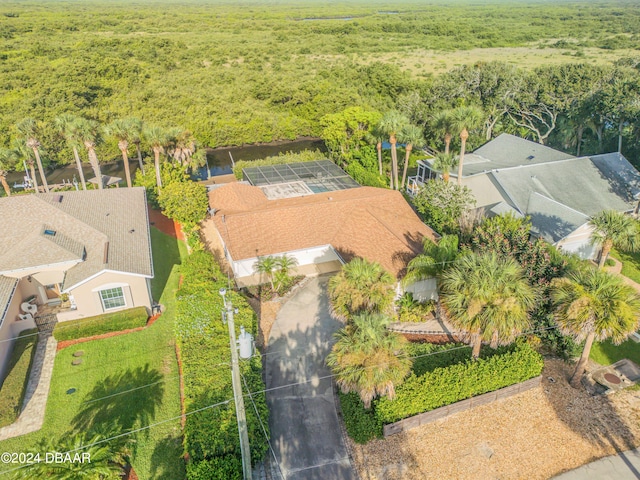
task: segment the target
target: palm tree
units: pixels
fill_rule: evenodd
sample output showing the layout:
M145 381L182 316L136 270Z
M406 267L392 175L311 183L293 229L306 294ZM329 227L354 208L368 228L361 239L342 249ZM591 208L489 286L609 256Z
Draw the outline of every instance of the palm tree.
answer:
M138 160L141 173L144 174L144 167L143 163L141 150L140 146L142 139L143 123L140 119L136 118L129 118L128 121L130 125L131 131L131 141L136 147Z
M103 177L101 171L100 164L96 152L96 148L101 139L99 133L99 126L96 121L84 119L80 119L77 128L77 134L79 139L87 150L89 161L94 173L99 190L104 188Z
M385 137L385 133L380 130L379 125L374 125L371 130L366 137L367 141L371 144L375 144L376 146L378 161L379 171L380 176L383 174L382 153L382 143Z
M459 258L453 266L442 273L440 285L441 292L440 299L453 325L467 334L473 347L472 357L476 360L479 356L482 340L490 342L492 347L509 344L530 325L529 312L536 303L537 296L535 291L528 282L523 270L516 261L508 257L499 257L494 254L480 254L472 253Z
M16 162L15 153L12 149L0 149L0 181L7 196L11 196L11 191L6 179L9 171L13 170Z
M346 320L355 314L360 312L381 313L385 312L391 307L395 295L394 288L394 279L378 262L370 262L364 259L356 257L348 263L343 266L341 272L330 279L328 288L330 301L333 314L338 318Z
M451 153L437 153L433 161L433 168L438 171L442 172L442 177L445 182L449 181L451 169L455 167L458 163L458 157Z
M275 288L273 280L273 274L275 270L277 265L277 261L275 257L269 256L259 257L255 263L253 267L257 273L266 275L271 285L271 289L275 292Z
M119 478L123 475L125 467L128 463L129 447L130 439L124 437L107 442L104 435L97 434L91 435L84 433L79 433L74 435L63 435L59 441L55 442L50 438L46 438L40 441L37 447L31 450L31 453L40 455L44 452L53 452L68 453L72 456L76 454L80 455L87 454L90 461L72 462L48 462L44 461L36 462L24 468L16 469L15 478L23 479L44 478L52 478L64 480L72 480L81 478L94 479Z
M170 136L168 132L158 127L149 127L143 132L143 136L154 152L154 164L156 176L156 183L159 191L161 189L162 183L160 165L160 154L164 152L166 147L170 140Z
M83 145L79 138L78 129L82 120L79 118L71 114L63 114L56 118L55 123L59 133L64 137L67 142L72 148L76 165L83 190L86 190L86 183L78 150Z
M122 155L125 172L127 187L131 188L132 185L128 153L129 144L133 142L133 141L137 127L130 119L119 119L115 120L105 127L105 134L117 140L118 142L118 147L120 150Z
M396 145L397 145L397 136L404 127L409 123L408 119L397 111L389 111L381 119L378 128L389 137L389 141L391 145L392 169L392 179L391 184L393 189L399 189L398 176L398 165Z
M453 262L459 254L458 247L459 240L457 235L443 235L437 244L426 237L423 238L423 253L417 256L408 263L407 268L407 273L403 279L402 283L406 286L429 278L439 276L449 264Z
M411 359L406 357L405 350L406 340L398 334L388 331L386 327L390 321L388 317L377 314L364 313L353 317L352 322L335 334L337 341L327 358L326 362L336 376L336 380L343 393L356 392L360 397L366 409L370 408L372 400L378 396L383 395L391 399L395 398L395 386L401 383L411 370Z
M35 171L35 161L32 149L28 148L25 143L16 139L12 142L12 146L11 150L15 156L15 161L14 165L18 166L20 163L24 163L29 170L28 174L33 184L34 190L37 194L39 188Z
M439 112L433 117L432 124L432 128L437 132L444 136L445 148L445 154L448 154L450 150L450 144L452 137L453 127L452 110L444 110Z
M170 153L177 162L184 167L190 166L192 157L196 150L196 141L190 131L177 131L175 137L175 142Z
M631 286L625 284L621 278L608 273L604 270L592 268L585 268L572 273L568 277L556 280L551 293L555 306L555 317L561 332L572 337L579 342L586 341L582 353L570 382L573 387L579 386L590 352L594 340L602 341L609 338L617 345L639 328L640 308L640 297Z
M470 133L468 131L476 128L482 124L483 120L483 113L479 108L472 106L468 106L466 107L459 107L452 112L452 124L454 131L460 132L461 146L458 164L458 176L457 181L458 185L461 185L464 158L466 143Z
M278 285L278 290L282 285L286 284L290 277L290 273L291 269L295 267L298 263L297 258L284 254L275 259L275 267L276 271L275 278Z
M593 232L591 236L591 245L601 245L599 263L599 267L603 268L612 247L618 248L628 251L637 251L640 246L640 226L637 220L630 216L614 210L605 210L590 218L589 225L593 228Z
M26 118L19 123L16 127L26 146L33 151L35 157L42 182L45 192L49 193L49 189L40 155L39 149L41 145L38 139L39 133L39 129L35 120L31 118ZM37 191L37 185L36 187L36 193Z
M424 139L422 129L414 125L409 124L402 129L399 135L400 141L406 145L405 150L405 158L401 183L399 188L403 188L405 184L410 155L413 147L420 147L424 145Z

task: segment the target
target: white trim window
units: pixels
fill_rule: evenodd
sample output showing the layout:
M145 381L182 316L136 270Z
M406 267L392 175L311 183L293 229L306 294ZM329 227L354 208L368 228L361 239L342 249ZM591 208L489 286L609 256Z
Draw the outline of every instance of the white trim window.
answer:
M101 290L98 292L101 300L104 311L124 307L126 306L126 302L123 289L122 287L115 287Z

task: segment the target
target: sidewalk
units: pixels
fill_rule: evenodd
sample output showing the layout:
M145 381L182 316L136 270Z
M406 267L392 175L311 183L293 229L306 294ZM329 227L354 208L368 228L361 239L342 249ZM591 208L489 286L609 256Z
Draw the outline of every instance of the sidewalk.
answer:
M634 449L612 456L606 457L560 475L552 478L554 480L640 480L640 449Z

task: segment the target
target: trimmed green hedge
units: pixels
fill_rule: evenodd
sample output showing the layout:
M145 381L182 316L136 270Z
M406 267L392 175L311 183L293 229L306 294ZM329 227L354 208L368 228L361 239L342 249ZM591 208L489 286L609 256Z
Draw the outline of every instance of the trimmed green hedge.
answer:
M33 357L35 353L38 339L38 335L31 335L37 331L37 329L22 331L14 344L7 367L6 376L0 386L0 427L11 424L18 418L29 378L29 372Z
M54 337L59 341L73 340L113 332L145 326L149 317L146 307L142 306L116 312L65 322L61 322L56 325L53 331Z
M396 398L392 401L382 396L375 404L376 416L382 423L387 424L485 393L519 383L540 375L544 364L541 355L525 342L519 342L511 349L484 359L455 364L445 368L437 368L420 376L412 373L406 381L396 388Z
M396 386L396 398L392 400L382 397L374 401L370 409L366 410L357 394L340 394L340 400L347 433L356 443L365 443L374 438L380 438L383 433L383 425L391 423L475 396L519 383L540 375L543 365L542 357L527 343L521 342L513 345L496 349L484 348L478 361L471 361L471 348L453 344L446 345L412 344L408 347L410 356L415 357L411 375L400 385ZM444 350L446 353L435 353Z
M242 180L243 176L242 171L245 168L251 167L266 166L313 161L327 159L327 155L319 150L306 150L298 153L289 152L281 154L277 156L270 156L263 159L253 160L242 160L235 162L235 166L233 168L233 172L238 180Z
M233 401L211 408L206 407L234 398L231 380L228 328L221 320L223 301L218 292L221 287L227 287L227 277L223 274L210 253L203 251L195 251L181 264L182 284L177 294L176 337L180 348L184 382L185 408L187 412L202 410L187 416L184 432L184 442L189 461L187 465L187 478L191 480L215 479L229 480L242 478L240 446ZM252 459L253 463L262 460L267 451L268 445L251 401L248 397L244 397ZM231 290L226 296L239 311L234 317L238 336L240 325L256 337L257 321L255 314L244 298ZM240 360L240 370L251 392L257 392L265 389L262 379L262 366L260 357L255 357L250 360ZM252 396L268 433L268 411L264 392Z

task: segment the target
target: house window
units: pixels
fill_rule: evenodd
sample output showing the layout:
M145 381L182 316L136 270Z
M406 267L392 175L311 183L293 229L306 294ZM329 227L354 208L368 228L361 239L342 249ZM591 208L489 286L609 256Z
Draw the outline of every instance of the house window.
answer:
M104 310L108 310L121 307L126 306L126 304L122 287L116 287L99 291L100 296Z

